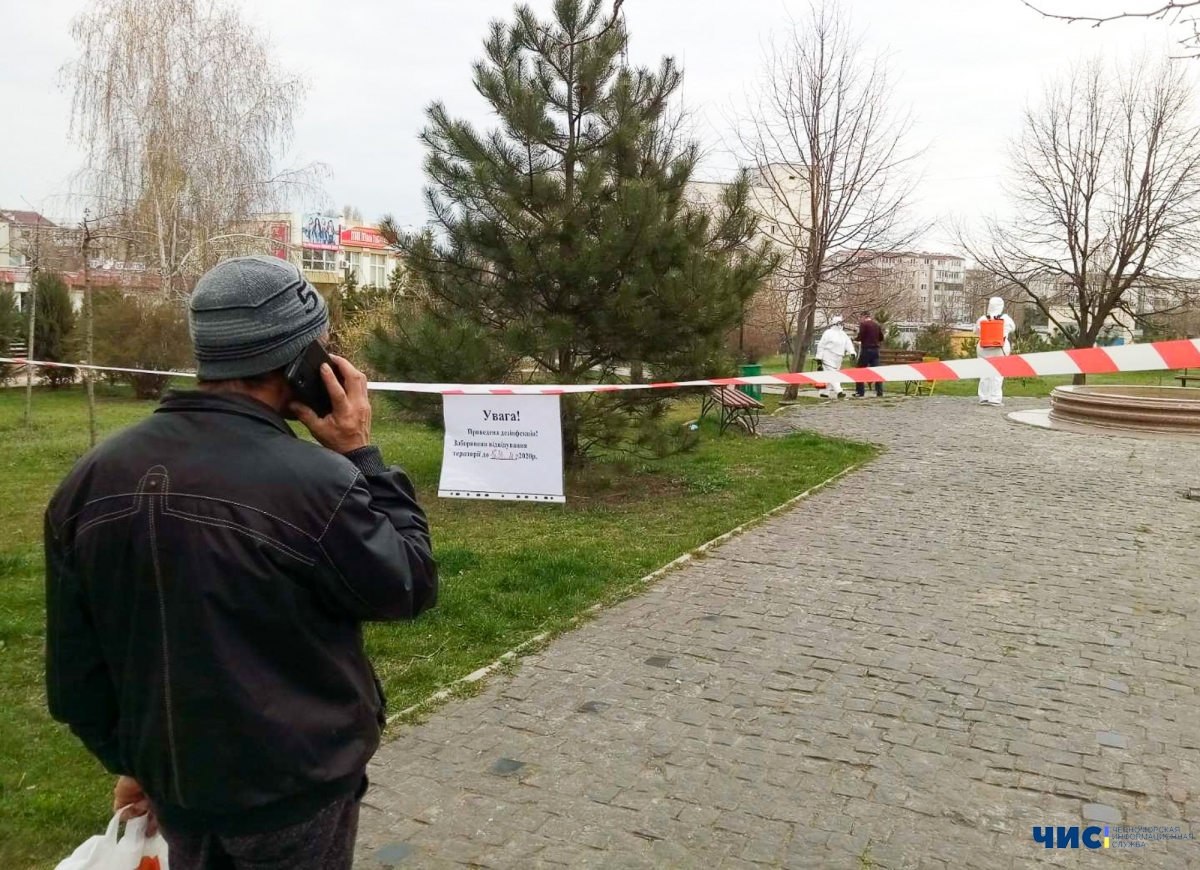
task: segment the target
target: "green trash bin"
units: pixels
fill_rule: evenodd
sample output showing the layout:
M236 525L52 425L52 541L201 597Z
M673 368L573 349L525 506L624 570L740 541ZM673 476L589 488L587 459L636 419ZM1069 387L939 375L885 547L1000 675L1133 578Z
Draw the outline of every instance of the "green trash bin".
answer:
M756 385L742 385L738 386L738 390L755 399L761 402L762 396L762 385L754 384ZM739 375L745 377L762 375L762 365L740 365Z

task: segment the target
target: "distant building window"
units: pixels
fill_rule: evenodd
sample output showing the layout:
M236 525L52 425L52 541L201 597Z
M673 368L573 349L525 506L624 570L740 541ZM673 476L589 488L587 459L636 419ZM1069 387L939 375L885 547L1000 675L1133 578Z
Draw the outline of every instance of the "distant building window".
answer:
M371 254L369 255L364 255L364 259L369 259L369 266L368 279L367 283L377 288L383 288L387 286L387 259L385 255L381 254Z
M304 269L310 271L337 271L337 262L336 251L330 250L303 249L302 265Z

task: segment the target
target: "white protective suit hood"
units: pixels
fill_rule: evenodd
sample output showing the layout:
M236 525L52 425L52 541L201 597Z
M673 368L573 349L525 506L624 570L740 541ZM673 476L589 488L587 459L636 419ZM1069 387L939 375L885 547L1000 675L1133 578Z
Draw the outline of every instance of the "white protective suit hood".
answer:
M994 318L1003 315L1004 303L1002 299L998 297L992 297L989 301L987 308L987 316Z

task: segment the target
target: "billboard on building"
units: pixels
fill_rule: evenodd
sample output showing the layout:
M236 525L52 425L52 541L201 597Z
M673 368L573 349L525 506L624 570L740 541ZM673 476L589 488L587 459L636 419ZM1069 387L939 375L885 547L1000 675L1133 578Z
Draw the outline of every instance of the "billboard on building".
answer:
M345 229L341 231L341 243L343 247L350 247L380 249L386 249L390 247L387 241L377 229L359 226Z
M288 248L291 242L291 227L290 222L278 222L270 225L268 231L272 243L270 252L272 256L285 260L289 259Z
M312 249L337 250L339 246L340 234L340 223L339 218L325 216L318 213L311 213L304 216L302 226L302 247Z

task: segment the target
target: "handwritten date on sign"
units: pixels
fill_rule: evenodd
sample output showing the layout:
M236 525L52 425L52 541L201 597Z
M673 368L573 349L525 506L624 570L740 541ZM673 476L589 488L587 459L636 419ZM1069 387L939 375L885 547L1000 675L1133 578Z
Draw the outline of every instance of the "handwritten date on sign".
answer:
M510 461L537 461L537 455L528 451L520 451L497 448L493 448L489 457L493 460Z

